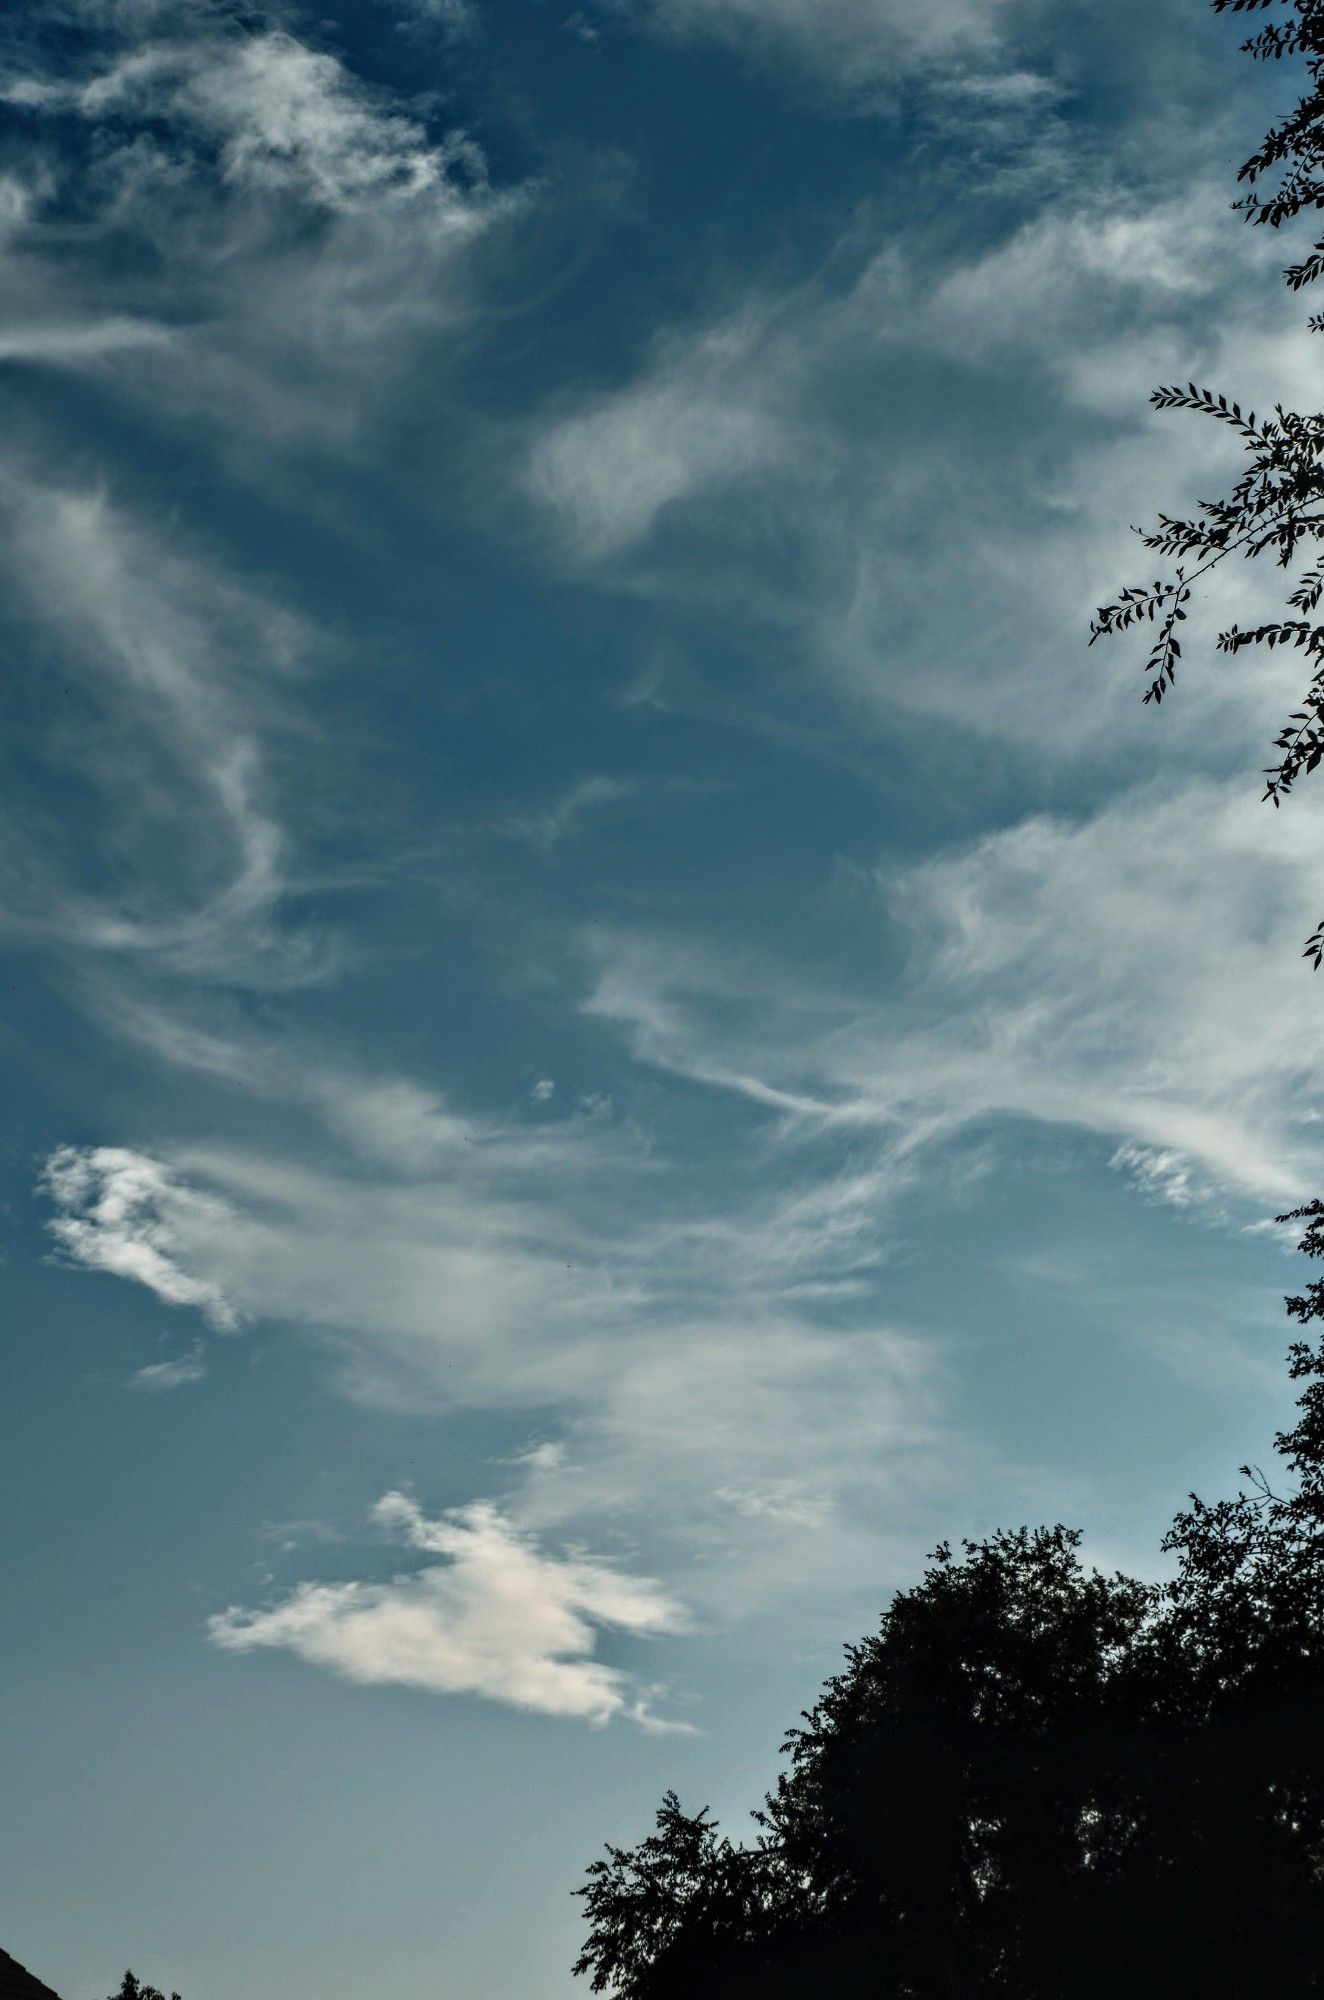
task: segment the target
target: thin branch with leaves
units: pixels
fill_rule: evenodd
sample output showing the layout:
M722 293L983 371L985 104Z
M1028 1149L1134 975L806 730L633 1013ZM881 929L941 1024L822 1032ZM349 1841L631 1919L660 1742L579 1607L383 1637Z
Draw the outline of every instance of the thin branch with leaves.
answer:
M1288 569L1303 555L1314 556L1288 592L1287 609L1307 614L1317 611L1324 596L1324 458L1324 413L1302 414L1279 406L1263 422L1225 395L1193 384L1160 387L1150 398L1155 409L1188 411L1228 426L1240 439L1249 464L1225 496L1201 503L1191 520L1160 513L1156 529L1139 532L1146 549L1179 562L1169 577L1126 588L1096 612L1089 643L1148 624L1157 630L1146 664L1144 702L1158 705L1174 686L1193 586L1233 553L1249 561L1271 551L1279 568ZM1271 129L1238 173L1248 190L1234 206L1253 224L1277 228L1306 211L1324 209L1324 0L1212 0L1215 12L1254 13L1285 6L1292 18L1268 23L1241 45L1258 62L1302 57L1311 85L1291 114ZM1324 626L1304 617L1274 619L1245 627L1234 624L1218 634L1217 649L1230 657L1251 646L1291 647L1303 653L1310 673L1299 707L1289 715L1273 742L1277 760L1267 767L1264 799L1279 808L1299 777L1311 775L1324 759ZM1293 292L1324 275L1323 240L1283 274ZM1324 962L1324 919L1310 936L1303 953L1317 971ZM1310 319L1311 331L1324 331L1324 314Z

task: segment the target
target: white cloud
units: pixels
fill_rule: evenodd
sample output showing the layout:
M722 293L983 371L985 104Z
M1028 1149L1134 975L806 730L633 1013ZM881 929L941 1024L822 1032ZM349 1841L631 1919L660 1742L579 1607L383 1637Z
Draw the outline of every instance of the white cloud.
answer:
M521 1516L534 1523L636 1520L665 1557L666 1574L683 1577L686 1597L723 1621L798 1595L851 1586L883 1572L924 1535L926 1508L950 1504L954 1488L1000 1495L1009 1491L1008 1469L970 1438L954 1438L946 1408L950 1389L942 1346L878 1322L848 1330L754 1299L743 1317L725 1301L720 1315L696 1303L688 1319L632 1335L600 1362L591 1394L569 1418L564 1462L535 1466L518 1502Z
M413 14L420 23L439 29L447 35L462 39L472 36L481 31L482 17L473 0L401 0L403 9Z
M374 1509L377 1523L410 1548L445 1559L381 1584L354 1582L326 1585L304 1583L271 1610L231 1609L209 1621L210 1637L228 1651L283 1648L360 1684L397 1684L442 1694L473 1694L543 1714L600 1724L620 1716L659 1726L630 1675L593 1657L601 1629L637 1635L673 1634L686 1628L684 1608L657 1584L585 1554L548 1554L489 1503L480 1501L431 1519L399 1492L387 1494Z
M533 443L525 474L528 493L556 517L581 559L593 561L615 555L643 539L675 503L750 479L784 456L791 446L778 415L759 394L765 379L756 362L765 336L760 314L750 311L690 336L662 340L636 383L593 400L585 409L552 419Z
M64 670L64 695L23 738L24 763L13 764L0 831L0 925L31 939L197 979L283 987L318 978L329 962L322 943L277 921L292 856L269 769L268 742L280 733L289 687L311 644L299 618L233 579L216 560L135 518L101 491L53 487L13 459L0 466L0 514L5 527L0 563L12 633L32 634ZM74 787L78 809L52 815L47 793Z
M626 1036L635 1056L741 1100L731 1176L628 1131L600 1098L593 1117L554 1117L543 1078L529 1123L471 1116L436 1084L347 1065L311 1042L241 1035L232 1016L187 1012L179 982L291 986L326 969L327 954L282 921L302 869L286 779L287 683L311 644L296 618L98 491L11 479L10 578L99 724L77 734L77 768L105 809L81 857L14 837L29 889L9 910L23 934L135 968L87 1000L99 1019L230 1100L231 1145L178 1140L58 1152L47 1175L63 1253L227 1324L290 1330L330 1353L350 1393L420 1410L475 1404L559 1437L524 1454L510 1505L433 1524L448 1564L392 1583L309 1584L272 1611L228 1614L222 1644L283 1645L353 1675L470 1687L498 1578L531 1564L530 1602L579 1560L542 1556L532 1532L646 1520L693 1601L726 1608L830 1576L874 1576L915 1495L954 1475L996 1492L1003 1471L944 1432L942 1358L878 1309L894 1199L983 1120L1026 1117L1085 1129L1149 1192L1192 1202L1204 1187L1262 1203L1309 1184L1320 1150L1298 1107L1324 1053L1292 951L1310 916L1318 817L1307 799L1273 823L1221 780L1025 820L917 866L879 870L877 918L910 941L909 973L885 1000L804 963L684 938L596 933L591 1013ZM573 565L655 588L736 599L864 708L904 708L1022 746L1033 726L1060 756L1117 758L1133 692L1078 646L1099 548L1174 450L1164 431L1136 446L1149 368L1198 336L1219 368L1248 334L1222 241L1197 201L1057 183L1046 207L992 248L933 257L897 221L864 213L818 272L778 293L764 285L654 339L624 387L556 401L536 423L518 474ZM87 122L97 175L0 184L0 251L23 280L0 356L93 368L168 416L209 412L238 451L354 441L377 396L397 406L408 343L466 317L465 251L510 211L468 148L291 33L164 7L140 9L138 38L64 82L35 71L17 95ZM795 49L823 76L873 89L896 61L979 45L992 12L667 0L653 19ZM560 1611L590 1635L566 1654L520 1627L566 1701L628 1699L592 1658L592 1564ZM86 241L120 229L142 254L86 280L86 317L71 311L59 219L75 185L88 202ZM1218 756L1248 711L1242 682L1164 714L1164 746ZM595 776L504 828L549 850L624 786ZM1000 69L960 72L964 100L1041 114L1040 83ZM1302 354L1269 324L1254 358L1266 380ZM139 1371L144 1389L184 1379L193 1359ZM1246 996L1274 992L1249 1034Z
M670 1354L681 1375L712 1371L720 1354L760 1352L755 1377L796 1353L805 1364L856 1366L851 1341L813 1332L816 1307L850 1300L882 1255L875 1224L906 1177L898 1167L829 1177L775 1196L745 1192L718 1217L694 1216L682 1180L598 1118L567 1118L520 1130L468 1121L459 1143L440 1152L393 1152L384 1160L378 1130L361 1137L338 1173L252 1146L176 1145L151 1158L120 1148L60 1148L45 1174L61 1246L78 1261L136 1279L165 1296L225 1303L225 1316L301 1327L337 1354L347 1387L374 1398L515 1405L559 1404L582 1414L658 1351ZM323 1086L303 1093L336 1132L357 1129L325 1111ZM772 1391L790 1425L801 1388ZM252 1089L281 1086L256 1060ZM676 1411L685 1411L688 1396L677 1379ZM715 1381L704 1406L719 1402Z
M990 58L997 49L1002 22L1009 9L1004 0L933 0L926 6L907 5L904 0L615 0L615 6L659 32L724 40L768 56L791 58L808 73L850 90L878 90L908 71Z
M332 1129L347 1137L361 1154L395 1171L411 1175L449 1161L453 1166L482 1135L476 1124L455 1114L438 1094L403 1078L355 1079L310 1070L303 1086Z
M966 1005L974 1059L959 1066L983 1098L1128 1138L1144 1148L1184 1155L1218 1186L1264 1202L1306 1186L1321 1164L1318 1144L1301 1118L1317 1091L1324 1049L1316 992L1300 959L1300 933L1313 914L1322 808L1304 795L1288 814L1271 814L1239 776L1221 785L1192 783L1166 797L1155 791L1124 795L1080 822L1036 818L927 865L896 885L912 925L934 928L934 991Z
M566 1463L566 1449L564 1441L557 1439L533 1443L513 1454L507 1462L538 1472L556 1471Z
M215 148L221 180L265 193L290 190L334 210L416 196L446 182L452 159L447 150L430 145L420 124L381 102L348 72L336 56L311 48L280 28L243 33L214 14L220 32L199 33L196 18L182 37L144 42L78 81L13 78L3 93L11 104L24 109L74 111L90 119L137 123L149 116L175 122Z
M10 58L0 95L25 116L0 208L0 249L12 326L0 333L12 356L85 365L91 358L156 421L167 415L206 425L233 463L273 468L273 447L301 444L345 448L358 437L361 421L388 401L417 341L460 323L473 311L467 254L518 202L489 188L482 154L462 132L434 133L424 115L360 77L337 55L282 27L254 24L230 6L110 11L86 2L78 11L89 33L77 59L53 58L36 31L10 24ZM83 121L89 145L68 147L56 167L35 121L58 115ZM73 256L61 214L74 200L84 216Z
M150 1393L163 1393L192 1384L204 1378L207 1372L200 1346L196 1345L188 1354L165 1361L142 1366L130 1377L129 1386L140 1391Z
M631 796L636 788L628 782L599 775L578 780L543 810L512 815L502 823L502 831L513 838L527 841L532 845L549 852L563 840L577 832L587 814L597 807L614 803Z
M125 350L145 347L159 350L171 344L171 331L164 326L128 317L113 315L104 319L61 323L37 321L0 326L0 362L25 361L73 367L91 364Z
M1077 820L1036 816L913 866L879 869L880 915L902 925L912 949L908 988L882 1002L825 989L816 1008L807 974L768 963L726 966L722 953L673 940L596 933L590 944L600 968L590 1007L626 1030L637 1056L780 1110L787 1135L875 1130L884 1165L991 1118L1015 1117L1074 1127L1112 1141L1118 1161L1173 1199L1202 1185L1255 1204L1279 1204L1311 1188L1324 1168L1316 1115L1324 1049L1318 990L1299 961L1300 937L1314 913L1323 806L1303 793L1284 814L1270 814L1240 780L1184 785L1171 796L1140 788Z
M546 1394L571 1361L551 1343L540 1356L537 1330L600 1319L608 1291L581 1261L574 1267L541 1239L538 1216L452 1178L395 1186L320 1173L259 1153L192 1148L166 1161L144 1159L116 1147L54 1155L46 1178L59 1210L54 1227L65 1253L88 1265L135 1279L173 1302L202 1304L216 1320L256 1317L304 1326L338 1350L347 1381L362 1395L504 1400L535 1393L539 1376Z
M197 1307L217 1328L232 1330L239 1320L235 1309L218 1284L183 1267L197 1253L198 1244L213 1243L225 1232L229 1219L223 1204L177 1181L157 1162L121 1147L61 1148L46 1163L42 1182L57 1211L50 1225L52 1235L69 1258L85 1267L136 1281L169 1305Z
M1011 745L1018 764L1033 751L1086 766L1130 751L1139 770L1188 755L1207 767L1263 723L1263 700L1294 687L1290 661L1209 677L1198 699L1168 704L1159 730L1140 706L1118 647L1108 661L1083 643L1091 611L1137 559L1127 529L1141 494L1178 509L1219 485L1236 461L1214 426L1151 416L1147 389L1178 374L1227 385L1256 405L1312 395L1313 350L1296 304L1272 291L1273 245L1229 219L1197 145L1182 179L1165 188L1127 186L1110 173L1051 172L1002 237L936 255L932 230L911 231L901 216L862 214L814 274L777 291L762 286L655 336L622 386L546 412L534 430L521 478L568 562L633 590L740 609L768 636L770 662L814 670L852 729L905 712ZM1242 568L1213 580L1195 642L1230 599L1252 606L1270 581Z
M1127 1142L1115 1152L1109 1163L1113 1168L1129 1175L1135 1184L1148 1199L1182 1210L1198 1207L1209 1198L1210 1191L1196 1175L1189 1160L1179 1152Z
M720 1488L716 1497L744 1516L819 1531L830 1531L833 1525L833 1508L830 1498L794 1480L780 1479L764 1487Z
M887 1243L880 1226L906 1173L895 1164L822 1177L820 1161L777 1194L763 1189L759 1154L711 1212L696 1212L687 1171L659 1158L607 1112L505 1124L463 1116L404 1079L367 1080L321 1068L310 1052L177 1030L157 1011L143 1012L134 1029L155 1052L272 1107L311 1112L339 1141L337 1166L311 1165L306 1133L295 1146L174 1144L150 1158L116 1149L62 1150L47 1176L65 1254L272 1333L288 1330L329 1354L348 1394L413 1412L472 1406L556 1427L556 1440L522 1454L516 1519L575 1531L637 1519L667 1543L669 1573L692 1577L704 1601L765 1598L874 1561L896 1518L881 1507L946 1476L937 1355L903 1330L881 1322L868 1290ZM835 1508L839 1539L829 1562L813 1529L825 1508Z

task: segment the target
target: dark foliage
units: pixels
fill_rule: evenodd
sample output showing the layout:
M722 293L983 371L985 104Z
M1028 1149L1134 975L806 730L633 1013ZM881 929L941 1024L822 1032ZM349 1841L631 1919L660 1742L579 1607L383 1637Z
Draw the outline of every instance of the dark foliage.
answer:
M165 2000L165 1995L157 1987L140 1983L132 1971L126 1970L120 1987L114 1995L109 1996L109 2000ZM181 1996L176 1992L172 1992L169 2000L181 2000Z
M1188 520L1160 514L1156 529L1141 536L1147 549L1176 562L1168 576L1124 589L1095 615L1090 642L1146 623L1155 634L1146 663L1145 702L1159 703L1174 684L1182 653L1181 631L1195 584L1231 553L1254 559L1269 551L1284 570L1304 556L1304 567L1287 592L1287 610L1300 614L1246 627L1233 625L1218 636L1218 649L1230 656L1254 645L1293 647L1303 654L1308 678L1299 709L1289 716L1273 743L1277 759L1267 770L1266 799L1280 806L1300 775L1312 773L1324 757L1324 625L1315 621L1324 591L1324 568L1315 552L1324 536L1324 414L1302 414L1279 407L1262 419L1225 397L1191 383L1160 388L1151 399L1156 408L1189 410L1229 426L1240 441L1248 463L1227 494L1201 504ZM1302 57L1311 86L1291 113L1271 129L1238 174L1248 191L1235 205L1251 223L1277 228L1306 211L1324 209L1324 0L1212 0L1215 11L1242 14L1287 13L1263 26L1241 46L1260 62ZM1284 271L1288 286L1297 291L1324 273L1324 240ZM1304 953L1318 969L1324 958L1323 922L1310 937ZM1324 331L1324 314L1310 319L1312 330Z
M1194 1498L1164 1541L1177 1572L1163 1587L1084 1570L1070 1529L1024 1529L937 1553L920 1585L898 1597L784 1744L788 1765L762 1808L756 1841L737 1847L668 1793L652 1836L593 1864L583 1889L590 1931L576 1970L619 2000L802 2000L819 1993L911 2000L1000 1995L1017 2000L1115 2000L1118 1994L1324 1996L1324 1339L1290 1347L1290 1373L1301 1385L1294 1428L1275 1439L1287 1490L1243 1466L1244 1490L1213 1506ZM1282 1219L1305 1222L1304 1253L1324 1256L1324 1203ZM1324 1320L1324 1280L1286 1303L1300 1325Z

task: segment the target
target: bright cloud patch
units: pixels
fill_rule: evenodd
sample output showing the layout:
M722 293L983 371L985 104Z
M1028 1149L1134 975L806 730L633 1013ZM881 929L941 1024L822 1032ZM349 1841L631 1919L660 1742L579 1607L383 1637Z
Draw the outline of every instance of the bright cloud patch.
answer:
M410 339L462 318L472 301L461 267L465 252L512 204L489 186L481 152L461 130L435 131L429 111L377 88L332 51L221 4L204 8L79 8L84 36L77 58L51 46L50 23L16 21L0 30L0 98L9 110L14 139L0 202L0 264L7 294L0 354L88 369L94 363L151 410L205 423L250 469L254 452L294 437L342 444L406 362ZM60 217L72 203L81 216L74 256ZM70 139L56 165L46 138L54 128Z
M529 494L553 513L561 530L580 558L598 559L617 554L644 538L667 509L678 503L744 481L781 459L789 447L779 415L758 401L757 357L764 332L756 312L685 338L662 342L641 380L579 412L554 421L536 440L524 475Z
M185 1355L141 1367L130 1377L129 1386L139 1391L151 1394L167 1393L176 1389L192 1385L205 1377L207 1371L199 1346L196 1346Z
M376 104L370 91L350 76L336 57L308 47L280 30L250 34L227 32L139 42L87 79L71 84L35 79L10 82L5 94L14 106L46 110L72 109L99 121L138 121L148 116L172 115L216 147L222 179L266 190L292 188L332 208L422 191L446 178L448 155L428 145L421 127L397 111Z
M1117 1150L1109 1164L1117 1170L1129 1174L1138 1188L1150 1199L1181 1209L1195 1206L1205 1197L1206 1191L1193 1173L1190 1162L1179 1152L1141 1146L1129 1142Z
M264 1612L232 1608L209 1621L210 1638L226 1650L285 1649L358 1683L403 1685L439 1694L474 1694L539 1713L602 1723L622 1714L656 1727L644 1695L625 1672L593 1657L602 1628L638 1635L676 1633L686 1624L682 1607L655 1584L583 1555L548 1555L485 1501L427 1518L407 1496L390 1492L375 1507L375 1520L409 1547L445 1559L384 1583L303 1584L281 1603Z
M62 1147L53 1154L45 1166L45 1185L57 1211L50 1224L52 1234L70 1259L90 1269L137 1281L167 1304L198 1307L217 1328L232 1328L237 1322L236 1311L217 1284L183 1267L181 1245L191 1254L198 1242L224 1231L228 1217L223 1205L172 1177L158 1162L123 1147ZM152 1386L167 1386L158 1374Z

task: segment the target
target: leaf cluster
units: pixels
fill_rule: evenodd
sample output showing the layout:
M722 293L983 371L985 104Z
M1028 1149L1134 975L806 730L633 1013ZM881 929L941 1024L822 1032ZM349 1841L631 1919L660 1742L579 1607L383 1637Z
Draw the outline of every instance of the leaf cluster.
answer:
M1191 384L1158 388L1150 399L1158 410L1185 410L1224 424L1238 436L1248 463L1225 495L1200 504L1191 519L1160 514L1155 529L1141 532L1145 548L1176 561L1171 575L1121 590L1114 601L1099 608L1091 627L1090 642L1146 624L1155 632L1145 666L1144 702L1158 705L1173 687L1182 657L1181 633L1194 585L1233 553L1250 560L1269 552L1285 571L1324 541L1324 413L1304 414L1279 407L1262 422L1224 394ZM1269 21L1241 45L1257 61L1303 60L1309 86L1292 112L1273 127L1238 172L1248 191L1235 205L1251 223L1276 228L1306 211L1324 209L1324 0L1212 0L1215 11L1242 14L1284 9L1288 18ZM1309 561L1288 592L1287 608L1308 615L1229 627L1218 635L1217 649L1230 657L1251 646L1290 647L1303 653L1309 676L1299 702L1273 740L1275 760L1266 770L1265 800L1280 806L1300 776L1311 774L1324 758L1324 625L1309 622L1324 594L1324 563ZM1284 272L1289 287L1297 291L1324 274L1324 240ZM1318 968L1324 961L1323 922L1308 941L1304 955ZM1324 330L1324 314L1311 319L1312 330Z

